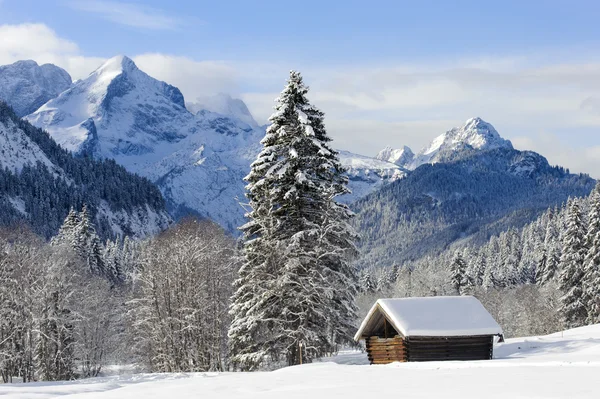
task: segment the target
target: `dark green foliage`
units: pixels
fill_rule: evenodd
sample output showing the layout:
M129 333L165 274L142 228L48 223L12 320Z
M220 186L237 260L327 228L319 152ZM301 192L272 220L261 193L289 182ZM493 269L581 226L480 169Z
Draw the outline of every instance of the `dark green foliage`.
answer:
M89 204L91 216L96 217L97 207L104 200L113 211L123 210L132 211L135 207L147 204L154 210L159 212L165 209L164 199L156 186L146 179L127 171L113 160L94 160L88 157L75 157L69 152L56 144L46 132L17 117L9 106L0 101L0 125L11 120L39 147L53 164L64 171L64 176L57 176L40 163L25 166L18 175L7 169L0 170L0 225L5 226L24 221L31 225L35 232L48 238L56 233L71 208L81 209L83 204ZM107 220L98 220L97 226L98 234L102 237L110 236L111 232ZM21 199L24 204L25 215L14 208L9 201L8 197ZM125 231L125 235L133 233Z
M495 235L512 227L521 227L533 220L549 207L562 203L570 196L583 196L588 194L594 186L594 180L586 175L573 175L563 168L550 166L544 158L536 154L509 149L498 149L493 151L468 153L465 157L445 163L422 165L405 178L393 183L355 203L352 208L357 214L355 225L362 235L361 248L363 255L359 266L389 266L395 262L418 259L426 255L436 255L458 240L468 237L470 242L476 245L486 243L491 235Z

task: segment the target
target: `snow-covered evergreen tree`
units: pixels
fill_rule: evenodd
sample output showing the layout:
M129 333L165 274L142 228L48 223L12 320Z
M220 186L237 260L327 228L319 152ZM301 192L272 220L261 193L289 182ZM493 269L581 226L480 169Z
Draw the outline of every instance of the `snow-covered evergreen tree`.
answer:
M359 274L359 288L361 292L366 293L374 292L375 288L375 285L372 278L371 271L368 269L363 269Z
M543 246L543 255L538 266L536 281L539 284L546 284L555 278L560 263L561 251L559 228L559 223L561 222L561 218L557 216L557 212L555 209L549 216L549 220L546 228Z
M76 252L85 259L89 269L93 274L104 274L105 272L102 262L101 246L99 238L95 232L95 228L90 218L90 214L87 205L84 205L79 217L79 222L77 228L77 232L75 248Z
M102 256L102 262L104 271L108 280L114 283L124 282L121 248L117 239L116 241L107 240L104 246Z
M475 255L470 263L470 267L468 273L467 272L469 284L472 287L478 287L483 285L483 281L487 265L486 257L484 251L481 251Z
M584 303L582 286L583 270L583 263L585 255L585 231L582 214L578 199L571 199L568 204L567 223L567 227L563 242L563 249L560 263L558 279L559 287L563 295L560 300L559 312L563 320L565 328L572 328L580 326L584 324L586 319L586 308Z
M79 222L80 222L78 214L72 206L69 212L58 232L56 236L52 240L53 243L67 243L73 246L75 245Z
M463 256L460 251L456 251L450 267L451 283L455 291L459 295L464 294L464 290L467 285L466 268L466 264Z
M357 252L354 243L358 236L348 222L352 215L349 209L335 200L337 196L348 193L347 184L337 153L330 146L323 122L324 114L309 103L306 97L308 90L298 72L292 71L286 87L280 96L262 144L263 148L246 179L250 211L246 214L250 221L243 226L245 263L241 269L231 309L234 318L229 334L233 361L244 368L255 368L267 356L277 359L284 355L290 365L297 363L302 349L304 360L309 360L334 350L336 344L350 341L353 328L351 324L355 313L353 301L357 288L357 275L349 261Z
M588 219L588 229L585 242L587 251L583 267L583 298L587 311L587 320L588 324L592 324L600 322L600 185L598 185L591 195L590 213Z
M81 212L77 213L74 209L71 209L58 233L52 240L53 245L58 246L64 244L70 246L73 250L86 264L89 271L93 274L103 276L113 283L117 283L121 281L122 275L120 271L112 268L114 264L107 267L104 263L104 249L96 232L94 224L91 219L89 208L85 204Z

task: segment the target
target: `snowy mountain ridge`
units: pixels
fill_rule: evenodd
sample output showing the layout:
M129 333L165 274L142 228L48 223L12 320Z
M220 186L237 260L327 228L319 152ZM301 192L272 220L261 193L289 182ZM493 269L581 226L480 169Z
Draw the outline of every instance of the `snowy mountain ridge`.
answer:
M4 101L11 105L17 115L21 117L34 111L43 104L68 88L72 84L70 75L63 69L51 64L38 65L34 60L24 60L8 65L0 66L0 101Z
M512 142L501 137L494 127L477 116L467 120L462 126L453 128L434 139L431 143L415 155L410 148L406 146L400 149L394 149L388 146L377 154L377 158L395 163L408 169L413 170L422 165L428 163L432 164L434 163L445 162L448 158L456 159L461 157L462 153L466 154L473 150L483 152L501 148L513 149Z

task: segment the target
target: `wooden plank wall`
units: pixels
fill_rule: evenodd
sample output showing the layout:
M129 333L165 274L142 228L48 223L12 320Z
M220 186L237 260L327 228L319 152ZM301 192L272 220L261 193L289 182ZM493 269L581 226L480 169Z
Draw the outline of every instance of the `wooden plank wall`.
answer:
M453 360L482 360L491 359L493 355L493 336L472 336L470 337L410 337L404 342L407 349L407 361L413 361Z
M366 338L366 347L369 359L371 364L388 364L396 361L401 362L406 362L406 349L402 337L398 336L391 338L382 338L375 336Z

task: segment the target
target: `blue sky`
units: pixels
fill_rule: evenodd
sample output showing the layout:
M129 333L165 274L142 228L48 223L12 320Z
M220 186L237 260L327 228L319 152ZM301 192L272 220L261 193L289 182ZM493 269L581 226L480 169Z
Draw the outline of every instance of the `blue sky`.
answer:
M109 57L117 53L133 54L148 52L160 52L206 59L248 60L282 58L290 62L363 63L370 58L389 61L424 60L486 55L490 56L543 51L566 47L590 47L598 49L600 3L596 1L430 1L313 1L292 2L267 0L247 1L109 1L63 0L51 1L29 0L3 0L0 24L45 22L60 35L76 41L85 55ZM135 13L118 19L117 15L132 10L146 17L146 21L136 22L140 18Z
M70 1L0 0L0 65L23 58L55 63L67 69L76 78L83 77L107 58L117 54L130 55L145 72L180 87L188 100L222 91L244 98L260 123L266 121L274 98L283 85L288 69L301 69L312 88L312 99L326 112L329 129L338 147L372 155L385 145L398 147L407 143L416 151L435 136L473 116L482 116L519 148L537 150L552 161L600 177L600 23L600 3L596 1L283 1L122 1L118 0Z

